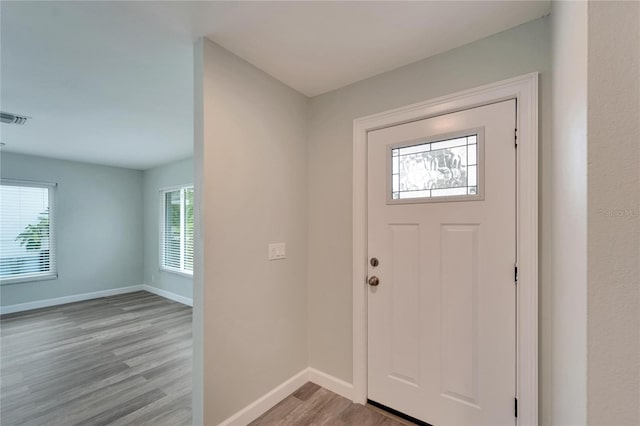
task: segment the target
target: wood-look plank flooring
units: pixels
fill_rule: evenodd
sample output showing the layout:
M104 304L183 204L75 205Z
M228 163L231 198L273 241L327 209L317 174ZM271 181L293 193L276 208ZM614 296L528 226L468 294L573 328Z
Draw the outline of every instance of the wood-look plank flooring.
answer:
M174 426L191 424L192 364L192 308L142 291L132 293L0 316L0 425L8 426L134 425Z
M254 426L303 426L307 425L348 426L401 426L414 424L368 405L354 404L349 400L336 394L313 383L308 382L249 425Z

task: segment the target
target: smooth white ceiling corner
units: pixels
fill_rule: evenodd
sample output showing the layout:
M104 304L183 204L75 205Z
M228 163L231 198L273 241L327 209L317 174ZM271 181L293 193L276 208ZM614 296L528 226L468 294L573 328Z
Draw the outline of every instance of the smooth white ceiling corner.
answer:
M321 2L251 2L227 3L211 5L192 17L200 33L305 95L312 97L463 45L549 14L550 3L546 1L438 1Z
M192 155L193 135L193 52L190 40L181 39L143 16L131 13L127 3L107 2L14 2L2 1L0 5L1 57L1 110L31 116L24 126L2 124L1 136L5 151L139 169L145 169Z

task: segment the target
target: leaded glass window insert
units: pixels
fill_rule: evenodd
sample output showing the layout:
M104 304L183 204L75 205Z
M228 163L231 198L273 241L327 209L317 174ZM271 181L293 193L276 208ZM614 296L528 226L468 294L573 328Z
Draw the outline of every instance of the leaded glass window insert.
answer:
M471 135L430 142L391 148L391 200L398 200L424 198L451 197L477 198L479 191L479 169L478 160L480 156L478 133Z

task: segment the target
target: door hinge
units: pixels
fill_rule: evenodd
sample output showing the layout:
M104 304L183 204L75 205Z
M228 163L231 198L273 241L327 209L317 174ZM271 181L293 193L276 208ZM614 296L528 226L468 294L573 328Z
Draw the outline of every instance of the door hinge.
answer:
M516 149L518 145L518 138L517 133L518 129L516 127L514 130L514 141Z
M518 264L514 265L514 281L516 284L517 286L518 280Z
M514 399L514 412L516 419L518 416L518 401L517 397L515 398Z

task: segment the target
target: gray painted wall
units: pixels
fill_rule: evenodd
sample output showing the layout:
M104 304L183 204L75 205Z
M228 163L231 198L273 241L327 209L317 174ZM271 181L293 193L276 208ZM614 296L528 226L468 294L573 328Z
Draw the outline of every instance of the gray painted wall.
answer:
M143 284L143 230L142 175L141 171L2 152L0 160L1 176L7 178L53 182L58 183L56 195L57 266L59 278L52 280L4 285L0 287L1 306L4 306Z
M202 173L201 192L197 190L196 197L200 196L203 234L197 238L205 243L202 257L204 326L204 423L211 426L218 423L271 390L307 366L307 161L306 130L308 106L307 98L210 41L197 44L196 60L203 63L202 87L203 97L195 112L196 121L203 120L203 134L197 137L194 152L198 153L198 176ZM276 242L286 242L287 259L275 261L267 261L267 245ZM200 274L196 271L196 280L200 291Z
M542 298L543 316L551 318L548 338L541 342L541 356L550 368L543 370L542 382L546 384L541 396L544 409L540 424L575 425L635 425L640 424L640 241L640 148L638 141L640 123L640 4L636 2L591 2L554 2L552 13L553 98L552 195L552 243L549 252L543 253L551 259L551 285Z
M588 219L587 250L588 263L587 300L587 421L589 425L640 425L640 137L640 2L609 2L589 1L588 8L588 193L587 215Z
M159 247L160 189L180 185L193 184L193 157L143 171L144 211L144 283L150 286L192 299L193 295L193 279L183 275L159 270Z

